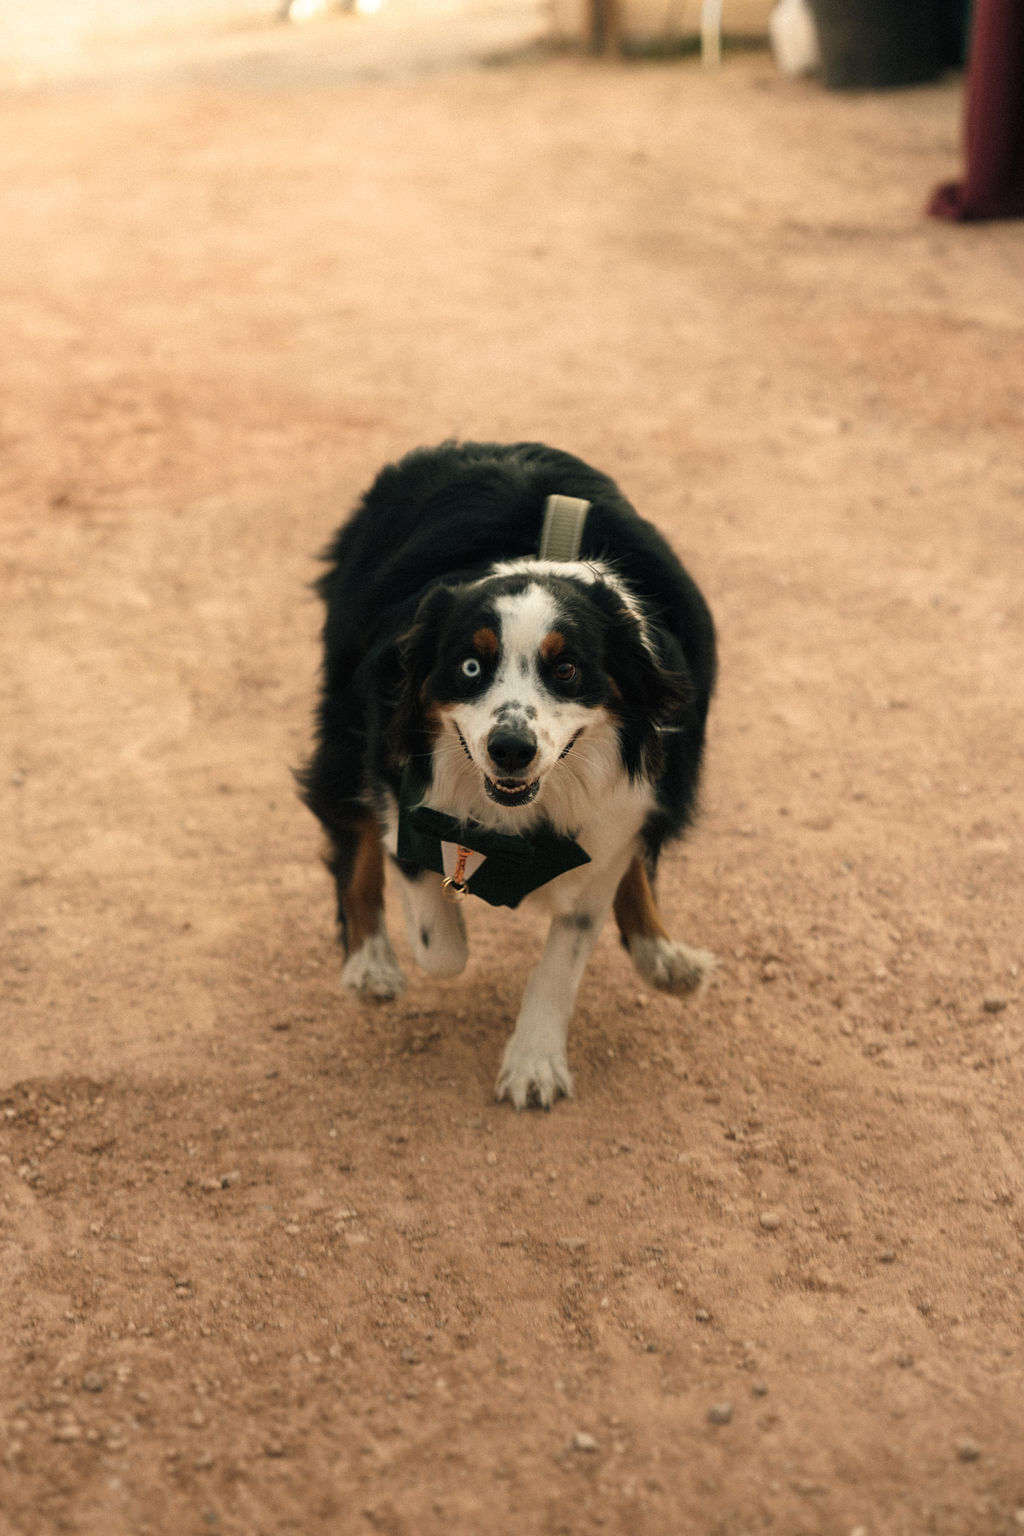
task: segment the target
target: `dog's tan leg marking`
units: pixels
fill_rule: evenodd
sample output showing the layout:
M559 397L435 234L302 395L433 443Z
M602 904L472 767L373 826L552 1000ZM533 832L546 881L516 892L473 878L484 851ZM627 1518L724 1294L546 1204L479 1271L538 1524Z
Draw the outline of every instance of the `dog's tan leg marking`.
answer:
M341 899L346 923L348 948L350 953L358 951L372 934L380 929L383 906L384 876L384 854L376 818L367 817L359 828L357 849L348 886Z
M699 988L716 964L714 956L670 939L661 919L645 868L639 858L634 858L619 884L614 900L614 913L620 931L636 970L651 986L680 995L692 992Z
M619 883L614 900L614 913L621 934L627 945L633 936L668 938L668 934L662 923L646 871L639 858L634 857Z
M341 899L345 920L348 958L342 974L343 984L363 997L384 1000L397 996L404 988L404 977L393 952L384 921L384 856L378 823L374 817L367 817L360 828L358 845L348 886Z

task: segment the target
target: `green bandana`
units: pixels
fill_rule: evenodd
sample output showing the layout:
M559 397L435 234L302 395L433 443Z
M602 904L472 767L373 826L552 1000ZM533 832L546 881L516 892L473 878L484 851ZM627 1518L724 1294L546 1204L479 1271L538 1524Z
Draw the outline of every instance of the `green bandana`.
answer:
M496 906L516 907L529 893L563 873L590 862L590 857L574 839L557 834L546 824L527 835L510 835L490 831L473 821L466 822L419 804L428 787L407 768L403 777L399 805L397 858L449 876L456 849L465 849L483 857L455 888L457 894L462 888Z

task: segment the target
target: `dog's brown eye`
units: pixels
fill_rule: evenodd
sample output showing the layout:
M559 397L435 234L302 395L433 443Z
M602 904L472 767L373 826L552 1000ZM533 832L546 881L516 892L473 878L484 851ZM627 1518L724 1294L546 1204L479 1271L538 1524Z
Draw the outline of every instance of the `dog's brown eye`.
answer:
M573 680L577 674L577 668L571 661L563 660L557 664L554 670L554 675L556 679L562 682L568 682Z

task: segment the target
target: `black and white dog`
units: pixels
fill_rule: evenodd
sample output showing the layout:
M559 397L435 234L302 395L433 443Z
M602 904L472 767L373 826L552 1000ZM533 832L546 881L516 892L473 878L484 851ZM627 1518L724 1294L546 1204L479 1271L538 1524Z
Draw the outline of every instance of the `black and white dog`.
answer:
M545 1107L573 1088L566 1057L567 1030L582 973L610 909L638 973L653 986L681 994L697 988L714 959L667 937L650 884L665 841L681 835L692 818L715 668L715 629L702 596L656 529L639 517L610 479L569 454L538 444L448 444L411 453L382 471L326 554L330 567L317 586L326 604L324 672L316 751L301 778L305 801L326 829L345 951L344 984L363 998L394 998L405 984L384 924L385 852L397 874L413 956L433 976L456 976L467 963L467 941L459 898L472 893L494 904L543 903L552 916L546 947L531 976L497 1077L497 1097Z

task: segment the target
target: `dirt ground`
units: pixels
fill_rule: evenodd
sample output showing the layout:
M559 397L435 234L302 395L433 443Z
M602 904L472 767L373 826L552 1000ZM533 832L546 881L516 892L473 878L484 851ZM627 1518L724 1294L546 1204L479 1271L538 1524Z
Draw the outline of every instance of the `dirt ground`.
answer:
M694 64L623 66L533 54L502 66L354 76L327 32L304 42L6 94L1 100L2 711L3 1069L0 1087L0 1532L27 1536L434 1536L755 1536L1007 1536L1024 1528L1024 1002L1021 880L1024 506L1024 225L943 226L920 215L931 185L958 169L961 84L849 98L778 78L767 54L733 56L717 76ZM546 1115L494 1105L493 1076L541 930L527 916L473 910L474 960L460 981L414 980L402 1000L367 1011L343 995L318 836L289 776L308 748L317 661L316 553L383 460L446 435L546 439L597 462L671 538L709 594L723 652L699 828L665 866L661 900L676 932L721 958L712 988L690 1006L645 992L607 932L585 981L570 1045L578 1096Z

